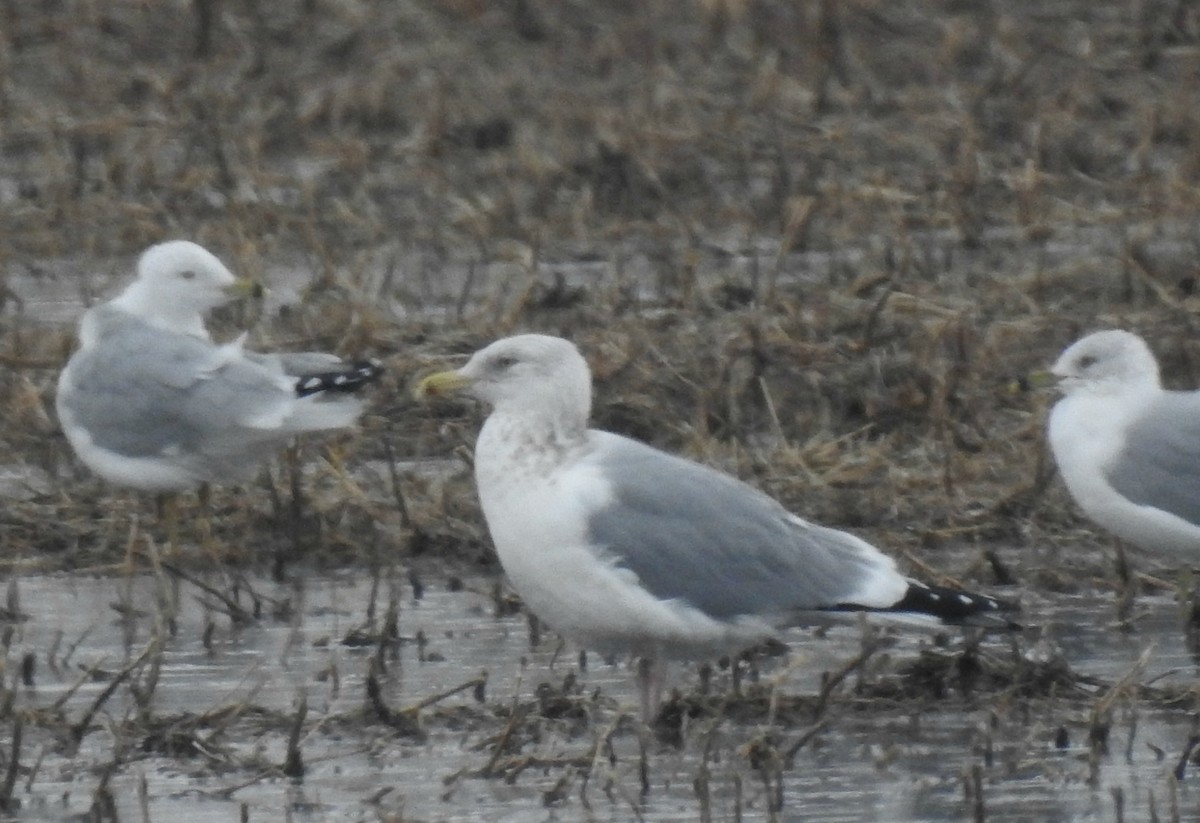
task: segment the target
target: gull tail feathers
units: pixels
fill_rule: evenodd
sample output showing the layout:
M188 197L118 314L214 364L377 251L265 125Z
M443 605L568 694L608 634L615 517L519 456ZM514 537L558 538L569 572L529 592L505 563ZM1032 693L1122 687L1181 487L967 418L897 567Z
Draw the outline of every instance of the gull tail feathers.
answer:
M946 624L1012 630L1022 628L1009 616L1019 610L1019 605L1013 602L954 588L932 585L909 579L907 590L899 600L887 607L866 607L851 603L841 604L829 610L834 611L865 611L902 618L906 617L931 618Z
M364 409L363 401L350 395L382 377L383 367L378 360L361 360L337 369L300 375L295 378L293 386L298 399L287 427L298 432L347 427L353 425Z
M295 382L295 390L298 397L306 397L323 393L352 393L380 379L384 370L380 361L373 359L354 362L342 368L297 376Z

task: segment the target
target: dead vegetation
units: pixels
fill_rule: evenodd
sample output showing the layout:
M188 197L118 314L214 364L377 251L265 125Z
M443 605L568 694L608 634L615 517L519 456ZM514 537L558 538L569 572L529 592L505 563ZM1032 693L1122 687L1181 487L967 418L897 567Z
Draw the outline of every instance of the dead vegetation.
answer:
M518 328L565 334L581 343L597 371L597 423L730 468L817 520L856 529L938 566L938 546L1054 544L1075 539L1077 522L1052 476L1041 435L1045 398L1008 392L1009 381L1046 363L1080 331L1112 323L1146 333L1172 381L1200 384L1193 315L1196 142L1189 70L1196 58L1197 16L1185 4L1071 5L1000 11L883 3L529 4L260 3L237 8L196 0L190 17L162 4L8 4L4 9L0 213L5 308L0 336L5 394L0 445L17 471L0 535L8 558L35 566L93 567L125 548L128 507L152 522L144 502L123 500L73 466L50 410L55 372L71 348L71 304L91 302L125 277L135 252L162 237L190 236L216 249L240 272L265 277L282 295L261 310L223 317L228 330L252 324L260 346L309 346L386 356L392 373L363 435L290 456L263 489L215 491L217 538L239 558L307 557L342 565L410 549L487 554L467 487L429 489L405 472L378 477L381 463L440 455L471 440L475 420L452 408L419 409L406 390L422 369Z
M596 372L596 423L729 469L819 522L854 530L896 554L914 571L1046 594L1112 589L1126 624L1137 594L1173 588L1171 572L1113 570L1110 540L1082 523L1055 479L1042 434L1047 397L1010 390L1012 380L1051 361L1079 333L1111 324L1146 335L1172 385L1200 386L1196 283L1200 164L1200 15L1188 2L995 4L733 0L694 2L432 2L78 3L0 3L0 564L13 576L39 570L125 572L128 562L203 593L214 613L235 622L289 619L289 605L236 590L244 569L334 568L495 570L467 475L428 459L468 459L479 414L455 405L417 406L408 389L419 374L515 329L563 334L580 343ZM186 538L213 551L153 562L154 504L106 487L74 464L52 413L54 380L71 347L77 308L111 292L142 247L170 236L192 238L275 289L275 298L217 319L226 331L249 327L260 347L308 347L384 357L390 371L359 434L299 444L252 486L214 489L205 506L213 534ZM754 692L734 710L701 691L679 695L668 725L711 724L787 719L791 734L827 720L823 701L875 706L976 691L999 700L1097 699L1096 688L1062 668L968 651L930 651L891 679L791 700ZM479 700L500 732L476 776L513 778L526 769L563 769L548 806L595 780L621 717L595 721L584 694L566 686L503 712ZM206 759L212 766L260 773L220 747L231 717L130 715L120 722L93 813L105 820L107 776L143 751ZM76 738L94 729L84 709L17 710L7 684L3 722L12 725L0 802L13 798L31 727ZM553 763L538 758L527 723L552 716L561 726L582 720L589 744ZM437 706L389 707L378 692L364 695L364 721L413 737ZM261 774L301 775L305 709L287 717L254 717L294 744ZM797 740L762 738L745 749L769 796ZM114 689L153 692L153 662L170 626L114 674ZM358 639L375 649L369 683L384 678L396 620L369 614ZM1191 698L1130 683L1110 687L1160 705L1189 705ZM965 770L963 803L984 819L979 773ZM696 796L712 813L701 771ZM1089 723L1109 723L1111 704Z
M456 673L471 665L466 657L445 669L443 652L455 658L453 634L435 640L399 629L421 623L422 582L377 574L365 601L354 599L344 635L322 635L320 610L302 605L313 593L301 582L294 589L295 609L260 609L256 582L234 573L224 594L260 629L289 635L276 671L245 672L245 683L223 696L224 685L180 711L165 681L195 690L172 657L201 647L214 662L237 652L239 633L255 631L198 584L168 569L158 578L131 579L111 609L130 640L123 657L88 663L73 658L88 633L29 652L0 688L0 722L9 734L0 756L0 803L6 813L37 812L47 793L38 784L61 785L82 761L97 778L89 785L88 819L117 821L131 805L118 788L138 774L143 817L149 816L147 770L194 775L196 796L211 801L253 797L252 788L281 781L302 787L313 768L328 782L327 761L346 762L348 780L359 787L363 758L428 756L436 762L457 751L458 770L423 775L447 804L489 782L533 792L544 806L571 808L605 802L640 817L685 769L702 816L724 806L736 814L785 813L786 787L832 756L863 766L858 740L882 772L933 746L953 775L960 768L976 805L1007 780L1065 780L1105 786L1108 773L1148 751L1174 775L1148 789L1165 803L1192 768L1193 737L1164 742L1161 725L1139 735L1138 719L1192 710L1195 690L1146 678L1149 651L1114 679L1080 674L1055 646L1017 635L934 640L899 655L903 636L862 623L856 650L822 675L818 691L797 693L791 679L811 662L774 643L709 667L678 672L676 690L649 729L635 721L633 694L618 699L587 674L605 664L588 658L528 667L500 693L492 692L488 671L416 693L402 685L415 666ZM296 688L290 709L277 706L286 689L270 681L322 648L330 664ZM371 802L396 814L420 789L382 777ZM20 658L12 629L21 624L20 585L13 584L8 595L4 659ZM195 626L197 610L207 615L204 635L177 635L177 620ZM544 655L555 641L530 631L528 653ZM512 621L504 613L474 618L477 623ZM947 738L941 727L949 718L963 728ZM1046 759L1051 750L1071 754L1068 762Z

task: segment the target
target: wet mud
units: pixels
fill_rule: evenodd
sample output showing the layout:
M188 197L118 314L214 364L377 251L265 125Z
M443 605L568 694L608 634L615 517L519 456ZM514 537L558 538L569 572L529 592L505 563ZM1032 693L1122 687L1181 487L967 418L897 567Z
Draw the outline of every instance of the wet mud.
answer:
M0 570L7 584L0 686L0 807L16 820L195 820L1200 820L1192 754L1197 741L1195 578L1176 561L1130 554L1082 519L1057 479L1043 436L1048 397L1018 383L1086 330L1119 325L1146 336L1171 387L1200 386L1195 229L1200 223L1200 15L1191 3L724 2L284 2L93 3L16 1L0 4ZM588 658L532 624L502 580L472 490L468 463L480 409L412 399L415 380L514 330L561 334L576 340L595 369L596 423L725 469L764 489L802 515L871 539L913 574L1021 600L1023 632L981 637L849 625L789 633L788 646L673 673L679 692L651 730L635 723L629 661ZM389 370L357 432L296 443L252 482L185 498L180 545L169 550L155 501L107 487L74 461L53 413L54 382L73 345L78 313L120 287L142 247L174 236L194 239L270 289L263 300L222 310L212 325L222 341L249 328L251 345L381 357Z
M714 667L676 666L674 696L651 731L636 722L636 694L627 662L581 657L495 595L495 578L415 580L354 574L300 576L285 586L259 578L178 575L164 569L162 577L30 576L10 590L5 649L21 670L5 700L18 740L5 754L15 772L8 813L32 821L91 815L119 819L282 819L544 820L556 818L690 820L741 819L924 820L989 819L1022 821L1113 819L1120 804L1135 820L1155 809L1162 819L1195 819L1187 744L1194 731L1189 690L1199 664L1179 635L1170 598L1146 598L1135 629L1114 632L1112 599L1077 596L1031 606L1028 617L1042 628L1012 636L966 637L856 625L789 633L789 650L767 649Z

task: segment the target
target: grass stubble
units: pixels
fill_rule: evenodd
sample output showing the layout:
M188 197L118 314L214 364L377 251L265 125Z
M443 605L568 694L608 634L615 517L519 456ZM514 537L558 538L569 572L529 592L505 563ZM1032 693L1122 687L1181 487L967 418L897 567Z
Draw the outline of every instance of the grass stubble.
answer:
M1112 683L1076 674L1047 638L1070 627L1036 626L1039 603L1078 592L1111 592L1114 627L1137 632L1140 595L1179 591L1183 626L1194 626L1193 581L1122 549L1081 522L1055 478L1042 433L1048 397L1008 391L1011 380L1046 364L1081 331L1113 324L1146 334L1172 385L1200 386L1195 264L1200 148L1194 68L1200 57L1200 19L1188 4L1051 2L1004 7L874 2L510 3L258 3L236 7L196 0L182 20L170 4L4 4L0 29L0 237L0 466L0 565L8 577L0 703L0 808L15 810L47 754L73 752L89 735L108 735L107 759L97 763L91 820L117 819L109 781L154 756L199 761L237 789L278 776L304 781L307 741L352 727L365 749L376 735L422 740L429 728L469 726L478 739L479 767L444 778L447 802L463 780L543 775L545 804L612 802L640 818L644 792L654 792L657 746L701 752L693 782L699 818L784 815L784 784L800 756L852 717L958 709L985 717L979 739L962 742L963 816L986 820L988 786L1026 768L1040 740L1012 731L1030 717L1060 749L1085 739L1084 779L1101 788L1114 725L1125 723L1130 761L1139 715L1156 710L1197 711L1193 691L1147 680L1145 657ZM402 581L419 600L423 576L497 574L466 470L479 410L415 404L408 389L420 373L516 329L562 334L578 341L596 371L596 422L745 477L805 516L864 535L923 576L1021 595L1035 624L1021 636L928 645L914 659L891 660L889 635L864 627L861 647L810 696L785 693L779 662L760 649L685 685L667 704L651 737L571 673L528 694L488 695L487 672L393 708L381 688L409 643L424 655L424 634L403 635ZM359 433L298 443L252 484L211 490L206 553L160 558L152 502L109 489L74 464L52 413L54 380L74 341L58 304L87 305L111 291L140 247L175 235L208 244L240 272L277 283L281 298L218 317L222 334L251 326L254 345L377 354L390 368ZM263 621L303 622L302 588L268 596L255 573L266 570L284 587L309 570L369 569L375 583L361 622L340 641L374 650L361 660L362 709L352 717L323 715L301 690L291 715L254 705L254 690L201 712L164 716L153 700L167 647ZM130 574L130 561L156 581L152 612L114 604L135 642L105 667L71 663L74 637L14 658L24 573ZM1176 821L1194 738L1146 745L1175 768L1138 798L1110 785L1115 819L1144 810ZM88 703L72 688L45 706L33 686L43 676L107 683ZM178 637L175 616L182 596L201 598L210 615L203 637ZM250 732L286 740L278 763L227 743ZM497 583L496 615L520 605ZM381 788L378 814L404 816ZM538 745L547 736L579 743L568 751ZM714 802L717 771L731 783ZM612 743L634 734L634 755ZM150 819L143 773L138 803Z

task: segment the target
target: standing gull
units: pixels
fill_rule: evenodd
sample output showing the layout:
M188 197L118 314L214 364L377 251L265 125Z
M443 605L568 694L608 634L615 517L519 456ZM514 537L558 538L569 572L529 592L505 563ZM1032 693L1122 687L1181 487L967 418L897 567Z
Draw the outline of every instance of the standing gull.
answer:
M1053 406L1048 425L1049 442L1069 492L1088 517L1117 536L1143 549L1174 554L1193 560L1200 557L1200 392L1163 390L1157 362L1142 338L1122 329L1092 333L1068 347L1050 370L1064 396Z
M586 361L568 340L540 335L523 335L500 340L477 352L462 369L430 375L417 388L422 396L462 391L493 406L475 445L475 476L485 518L504 570L531 611L560 633L586 647L605 653L631 652L644 658L638 672L644 718L656 711L665 658L710 657L745 648L820 612L852 610L924 614L954 622L967 622L1009 608L993 598L918 583L900 574L894 561L854 535L806 522L771 498L731 476L618 435L588 428L592 382Z
M267 355L243 350L244 335L228 344L213 343L203 321L209 311L256 288L250 282L237 279L214 255L192 242L172 241L148 248L138 262L136 279L115 299L87 310L79 325L80 346L59 377L56 406L62 428L77 456L101 477L118 485L160 493L184 490L206 482L248 478L269 455L298 433L352 426L364 407L349 392L377 378L380 368L372 362L345 364L333 355L310 353Z

